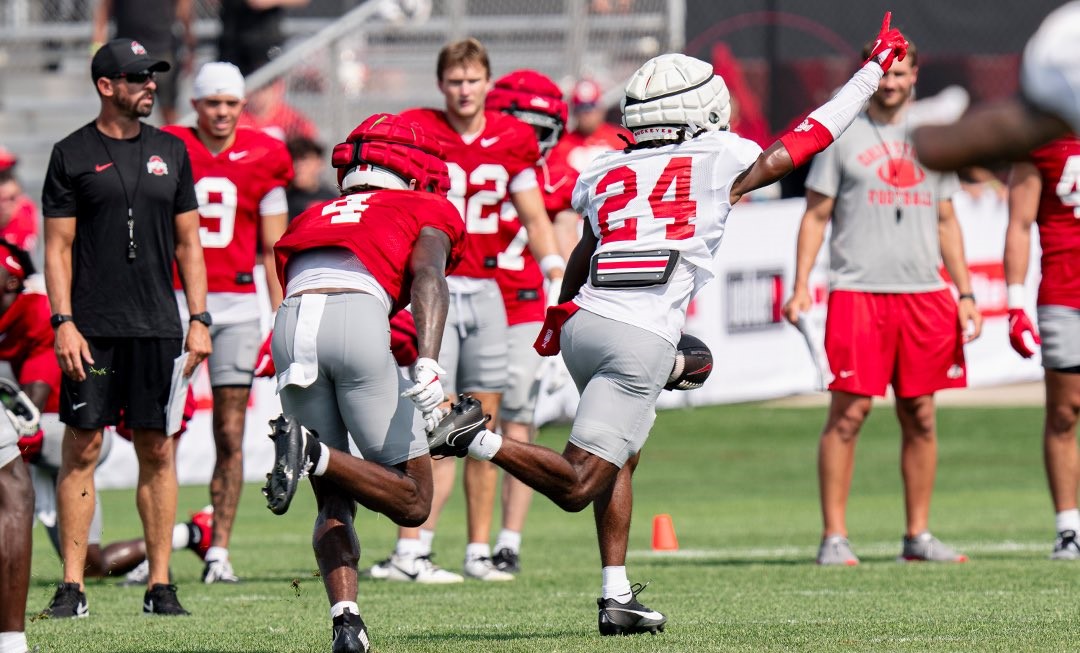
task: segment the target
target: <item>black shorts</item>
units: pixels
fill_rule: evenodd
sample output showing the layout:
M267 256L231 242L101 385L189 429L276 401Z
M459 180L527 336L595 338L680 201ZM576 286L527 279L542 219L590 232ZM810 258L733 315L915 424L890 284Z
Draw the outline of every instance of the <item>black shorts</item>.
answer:
M182 340L178 338L116 338L88 337L87 341L94 365L84 364L87 379L76 383L66 376L62 378L59 414L62 422L71 427L90 430L117 424L122 409L128 427L135 429L165 430L165 410L170 387L173 361L182 352Z

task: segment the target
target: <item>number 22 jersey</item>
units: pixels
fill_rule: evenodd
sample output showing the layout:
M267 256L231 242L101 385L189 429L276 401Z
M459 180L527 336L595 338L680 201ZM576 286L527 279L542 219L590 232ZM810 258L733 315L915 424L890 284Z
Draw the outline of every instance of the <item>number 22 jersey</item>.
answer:
M481 133L466 138L456 132L446 119L445 111L430 109L410 109L399 115L419 123L425 132L439 140L445 151L451 186L448 196L463 218L468 236L465 257L455 272L455 276L490 279L496 276L497 258L503 247L499 234L501 207L511 193L538 186L534 167L540 156L533 128L508 115L485 111L485 125Z
M683 327L688 303L714 275L712 266L722 238L730 209L731 184L761 155L761 147L728 131L710 132L678 144L604 153L580 174L573 196L573 207L584 216L598 241L596 254L676 250L681 258L666 284L639 288L596 288L589 279L573 302L591 312L653 332L676 345Z

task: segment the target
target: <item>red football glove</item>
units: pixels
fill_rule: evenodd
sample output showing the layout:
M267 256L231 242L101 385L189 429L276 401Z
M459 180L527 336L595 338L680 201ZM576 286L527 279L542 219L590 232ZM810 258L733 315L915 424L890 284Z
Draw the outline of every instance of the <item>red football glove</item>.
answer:
M41 453L44 437L44 431L40 429L34 434L29 436L23 436L19 438L18 445L20 453L25 463L30 464L37 460Z
M890 29L891 12L886 12L879 33L869 56L864 64L872 60L877 62L884 71L888 71L894 60L904 60L907 50L907 41L898 29Z
M1020 308L1008 309L1009 321L1009 337L1012 348L1025 359L1033 356L1035 352L1029 347L1023 336L1026 332L1030 334L1034 344L1041 345L1041 340L1032 323L1024 310Z
M271 331L260 348L257 357L254 372L254 377L272 377L276 375L276 369L272 358L271 349L271 341L273 333Z

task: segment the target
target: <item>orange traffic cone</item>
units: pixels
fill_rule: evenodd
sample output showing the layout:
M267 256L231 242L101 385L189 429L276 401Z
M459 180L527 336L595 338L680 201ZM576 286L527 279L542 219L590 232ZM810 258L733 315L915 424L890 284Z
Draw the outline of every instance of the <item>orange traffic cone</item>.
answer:
M655 551L675 551L679 548L671 516L667 514L660 514L653 517L652 548Z

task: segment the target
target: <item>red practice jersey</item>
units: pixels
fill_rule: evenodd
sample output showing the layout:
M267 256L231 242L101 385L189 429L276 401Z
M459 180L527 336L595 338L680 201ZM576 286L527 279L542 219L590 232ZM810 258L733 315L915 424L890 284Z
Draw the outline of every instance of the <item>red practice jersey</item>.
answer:
M286 186L294 176L291 159L283 143L257 130L238 127L233 145L214 156L199 139L194 128L172 125L163 129L184 141L190 156L196 193L199 202L200 234L206 265L209 292L255 293L256 289L252 272L255 265L260 222L259 205L264 196L274 188ZM174 288L182 289L178 275L174 274Z
M1080 137L1069 136L1054 141L1034 151L1031 157L1041 176L1042 186L1037 221L1042 252L1041 265L1042 276L1038 296L1038 305L1059 305L1080 309Z
M502 249L498 255L498 269L496 279L500 287L510 326L530 322L543 322L546 306L543 288L544 277L537 262L528 248L528 234L519 221L512 203L506 201L499 227L499 236ZM542 162L538 168L538 175L545 204L549 217L553 220L558 213L571 208L571 197L578 174L564 162Z
M539 151L533 129L515 118L498 112L485 111L486 124L483 131L467 144L449 124L443 111L431 109L412 109L401 113L402 117L418 122L425 133L438 139L445 151L451 185L448 198L459 211L469 235L465 257L454 273L460 276L479 278L495 278L497 259L502 247L498 233L502 203L508 200L511 182L524 171L533 169L539 159Z
M60 391L61 373L54 350L54 334L50 324L51 309L47 298L44 294L25 292L18 295L10 308L0 316L0 359L9 363L20 385L24 387L32 383L41 382L48 384L51 389L44 412L57 413Z
M274 247L278 277L283 289L287 286L285 272L289 259L293 254L317 248L338 247L352 251L388 294L393 304L391 316L410 302L412 276L409 267L409 260L421 230L425 227L432 227L447 233L452 245L446 272L453 269L465 252L465 231L460 215L449 201L437 195L414 191L381 190L352 194L311 207L291 222L283 236Z

